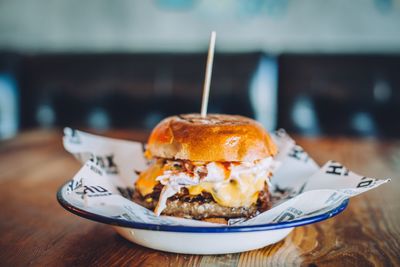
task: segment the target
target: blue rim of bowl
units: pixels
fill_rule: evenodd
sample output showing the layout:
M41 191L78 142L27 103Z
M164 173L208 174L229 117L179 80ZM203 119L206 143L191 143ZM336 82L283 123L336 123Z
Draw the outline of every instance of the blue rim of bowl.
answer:
M87 211L77 207L72 204L65 199L62 194L62 190L69 184L67 183L62 185L57 192L57 199L61 206L70 212L81 217L94 221L110 225L138 229L157 231L178 232L201 233L221 233L244 232L265 231L296 227L319 222L330 218L342 212L348 205L350 199L345 199L341 204L326 213L310 217L286 222L253 225L237 226L214 226L210 227L204 226L193 226L171 225L163 225L147 223L142 223L104 216Z

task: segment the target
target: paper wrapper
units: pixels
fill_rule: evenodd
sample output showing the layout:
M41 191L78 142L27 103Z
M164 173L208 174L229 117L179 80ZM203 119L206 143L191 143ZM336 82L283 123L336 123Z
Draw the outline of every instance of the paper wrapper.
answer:
M84 165L68 184L68 193L72 195L74 200L87 206L100 215L138 222L165 225L208 226L221 226L217 224L194 220L165 216L157 216L151 211L135 203L128 198L133 191L134 183L137 177L136 171L144 170L149 165L143 155L144 147L143 143L115 139L98 136L67 128L64 131L63 142L65 149L76 157ZM273 208L247 220L242 219L230 220L229 225L254 225L289 221L325 213L340 205L344 200L377 187L389 181L390 179L379 180L355 174L337 162L330 161L320 168L310 156L287 135L282 129L272 135L280 151L274 159L281 163L271 180L272 187L271 191L273 202Z

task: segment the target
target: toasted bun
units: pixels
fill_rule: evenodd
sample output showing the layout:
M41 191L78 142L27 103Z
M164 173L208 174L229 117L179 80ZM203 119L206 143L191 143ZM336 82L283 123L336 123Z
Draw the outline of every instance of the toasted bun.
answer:
M278 150L269 135L259 123L251 119L242 116L218 114L208 114L206 118L202 118L199 114L187 114L183 115L169 117L160 122L153 130L148 141L147 151L147 155L151 157L157 157L196 161L245 161L250 162L267 157L275 155Z

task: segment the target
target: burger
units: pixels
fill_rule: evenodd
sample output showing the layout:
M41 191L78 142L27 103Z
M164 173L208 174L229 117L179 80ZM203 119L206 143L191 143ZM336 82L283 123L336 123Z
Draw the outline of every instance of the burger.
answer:
M277 153L277 149L269 134L258 122L245 117L236 115L210 114L203 118L200 114L186 114L165 118L153 129L147 144L145 155L150 161L148 168L140 173L136 181L133 199L136 203L154 211L155 215L166 215L215 222L225 222L232 218L250 218L270 208L269 180L275 165L273 156Z

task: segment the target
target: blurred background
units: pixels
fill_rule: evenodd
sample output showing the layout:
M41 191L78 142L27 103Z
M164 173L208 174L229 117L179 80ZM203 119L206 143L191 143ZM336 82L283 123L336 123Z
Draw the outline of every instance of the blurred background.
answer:
M400 0L239 0L235 1L221 0L112 0L0 0L0 139L7 139L26 129L72 127L96 129L100 131L112 128L149 130L160 120L168 115L200 111L202 88L210 31L217 30L217 41L208 112L239 114L255 118L270 130L282 127L290 132L305 135L332 135L388 137L400 137Z

